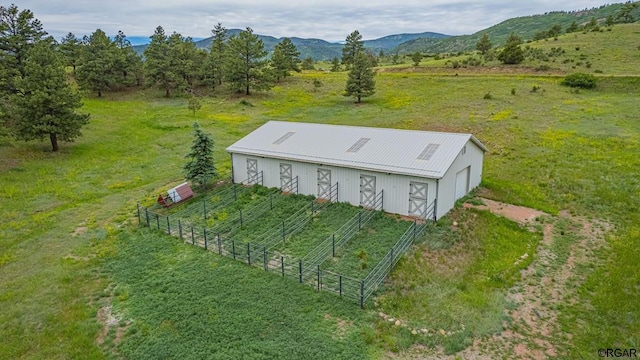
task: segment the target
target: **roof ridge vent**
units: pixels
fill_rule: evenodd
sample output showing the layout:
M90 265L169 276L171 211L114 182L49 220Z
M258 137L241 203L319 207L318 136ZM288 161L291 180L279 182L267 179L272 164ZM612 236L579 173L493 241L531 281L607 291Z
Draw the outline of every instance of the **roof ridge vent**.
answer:
M356 141L346 152L352 153L356 153L357 152L371 139L363 137Z

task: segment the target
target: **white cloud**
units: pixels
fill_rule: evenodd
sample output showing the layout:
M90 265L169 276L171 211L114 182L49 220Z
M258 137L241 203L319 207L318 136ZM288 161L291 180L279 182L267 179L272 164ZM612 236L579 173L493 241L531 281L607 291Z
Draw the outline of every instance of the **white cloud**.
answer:
M130 36L149 36L159 24L168 32L176 31L185 36L208 37L213 26L220 21L227 28L253 28L256 33L278 37L289 36L321 38L327 40L342 40L353 30L358 29L366 40L396 33L433 31L453 35L470 34L510 18L560 10L575 10L602 5L601 0L563 1L561 7L556 1L538 0L523 2L502 1L438 0L429 2L413 0L396 1L366 0L283 1L279 0L150 0L130 1L118 0L104 1L70 0L65 1L19 0L19 9L31 9L47 31L58 39L70 31L79 36L86 35L100 28L108 34L114 34L120 29Z

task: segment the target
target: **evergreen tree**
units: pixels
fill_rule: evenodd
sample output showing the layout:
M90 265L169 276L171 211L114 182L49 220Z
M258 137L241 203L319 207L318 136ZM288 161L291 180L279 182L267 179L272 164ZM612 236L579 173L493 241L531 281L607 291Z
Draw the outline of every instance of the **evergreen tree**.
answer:
M102 92L110 89L117 84L116 70L118 59L117 49L115 45L100 28L98 29L87 38L86 44L83 48L81 59L81 65L78 69L77 74L77 78L80 85L84 89L97 92L98 97L102 97Z
M314 70L315 68L314 66L315 62L312 57L308 56L309 57L304 58L301 66L303 70Z
M136 85L140 85L142 76L142 60L133 48L130 42L122 31L118 31L118 33L115 37L113 42L114 42L116 49L116 54L115 73L120 74L118 84L126 86L131 85L135 82Z
M12 108L16 115L16 138L24 140L42 139L49 136L53 152L59 150L58 140L71 141L81 135L81 127L87 123L90 115L76 113L76 109L82 106L81 97L77 92L73 91L67 81L62 59L53 47L53 38L48 41L40 41L28 50L24 63L25 75L17 82L19 94L12 96Z
M227 41L226 30L219 22L212 31L213 37L212 46L203 66L203 75L204 81L215 89L216 85L221 85L223 80L225 56L227 46L226 41Z
M364 52L364 43L362 40L362 36L357 29L350 34L346 38L344 46L342 50L342 64L346 66L349 69L354 63L356 54Z
M493 46L487 33L485 33L481 37L476 44L476 50L480 51L481 55L485 55L491 50L492 46Z
M15 81L25 75L24 64L27 52L31 46L43 38L47 35L38 19L35 19L33 13L29 10L24 10L20 11L16 5L12 5L8 7L0 6L0 90L11 94L16 92Z
M579 27L576 21L573 21L567 28L565 32L567 33L571 33L576 32L579 30Z
M81 40L76 37L71 31L66 36L62 38L59 47L60 50L64 56L65 62L65 66L71 66L73 69L73 74L76 75L76 68L80 61L82 49L82 44Z
M267 54L262 41L254 34L252 28L247 28L238 34L231 37L228 41L228 46L226 66L226 77L231 87L238 91L244 91L246 95L250 95L251 89L262 90L269 90L273 85L272 75L267 67L267 63L264 59Z
M192 145L191 150L186 156L188 160L184 167L185 175L186 179L198 185L203 187L214 178L218 176L213 157L214 142L212 138L201 130L197 122L193 124L194 130L194 141Z
M419 66L420 62L421 61L423 56L422 55L420 52L414 52L416 53L412 54L412 61L414 62L414 66Z
M340 71L340 61L337 56L332 59L332 65L329 71L336 72Z
M370 96L375 93L375 82L374 78L375 74L372 70L369 57L362 51L355 54L352 65L349 71L344 95L356 98L357 103L361 103L361 98Z
M635 22L635 17L633 13L636 8L640 7L640 3L638 2L630 2L630 1L625 3L619 11L616 17L617 20L623 23L631 23Z
M300 60L299 58L300 54L292 41L288 38L284 38L281 42L276 45L271 58L271 65L274 70L277 82L282 78L290 76L290 72L293 71L300 72Z
M522 41L515 33L511 33L507 40L505 45L501 52L498 54L498 58L502 63L507 64L517 64L521 63L524 59L524 54L520 46Z
M151 37L151 42L144 52L145 59L144 68L145 79L149 84L154 85L165 91L165 97L170 97L171 91L179 88L184 82L183 77L179 68L180 64L178 60L178 56L172 50L169 44L168 38L165 34L164 29L159 25Z
M206 56L206 53L198 49L195 43L190 37L184 38L178 33L174 32L168 39L169 53L171 56L171 60L175 61L175 71L182 79L181 84L187 84L190 86L194 85L194 81L200 73Z

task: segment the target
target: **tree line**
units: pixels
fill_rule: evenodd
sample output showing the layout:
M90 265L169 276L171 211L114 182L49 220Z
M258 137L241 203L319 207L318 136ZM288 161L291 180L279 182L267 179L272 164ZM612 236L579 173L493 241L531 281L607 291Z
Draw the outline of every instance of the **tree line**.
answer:
M269 55L262 41L249 27L235 35L228 36L226 28L219 23L212 29L213 41L209 50L198 48L193 40L176 32L167 35L161 25L156 28L144 53L140 57L122 31L112 38L100 29L81 39L70 32L58 42L45 31L41 23L30 10L20 10L16 5L0 6L0 122L0 136L11 135L20 140L50 139L53 152L59 149L58 141L72 141L81 135L81 127L89 122L90 115L80 112L82 95L70 83L67 68L81 90L91 92L100 97L107 91L116 91L132 86L152 86L162 90L166 98L186 90L193 94L194 89L205 86L215 91L222 86L247 95L254 91L269 91L276 83L305 67L309 68L308 59L301 60L298 50L289 38L284 38ZM341 64L334 64L333 70L339 70L342 64L349 72L344 95L359 101L375 92L374 71L375 57L365 50L361 34L356 30L346 38ZM195 102L190 108L197 109Z

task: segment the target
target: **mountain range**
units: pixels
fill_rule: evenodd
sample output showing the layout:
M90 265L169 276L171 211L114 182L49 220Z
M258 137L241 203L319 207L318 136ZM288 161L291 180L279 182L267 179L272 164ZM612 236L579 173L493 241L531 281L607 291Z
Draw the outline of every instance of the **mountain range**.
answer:
M376 54L381 52L388 53L408 54L416 52L427 53L437 53L456 52L473 50L479 38L484 34L488 34L494 46L501 46L512 31L525 40L532 39L536 33L547 30L555 25L560 25L564 29L574 22L581 26L594 18L602 24L609 16L615 18L624 4L617 4L605 5L595 8L572 11L565 11L551 12L543 14L512 18L470 35L454 36L432 32L394 34L371 40L364 40L364 46ZM329 60L335 57L341 58L343 45L341 43L329 42L321 39L289 37L300 53L301 58L311 57L315 60ZM265 35L256 34L263 42L267 51L272 52L276 44L284 39ZM205 49L211 48L212 37L196 40L197 47ZM143 53L148 44L133 46L138 53ZM232 36L243 30L237 29L228 29L227 35ZM640 19L640 6L634 10L635 19Z

